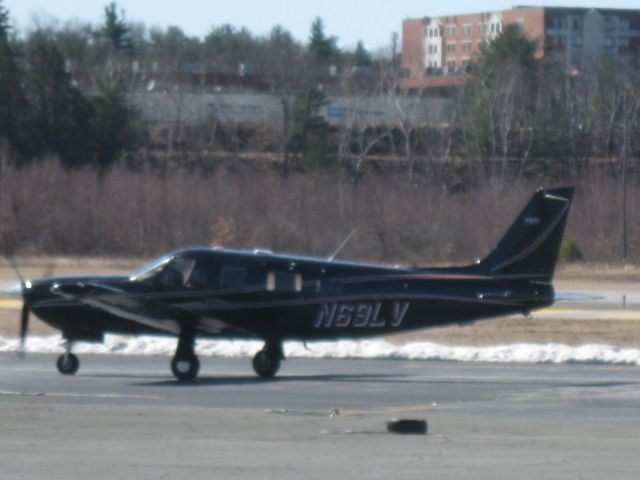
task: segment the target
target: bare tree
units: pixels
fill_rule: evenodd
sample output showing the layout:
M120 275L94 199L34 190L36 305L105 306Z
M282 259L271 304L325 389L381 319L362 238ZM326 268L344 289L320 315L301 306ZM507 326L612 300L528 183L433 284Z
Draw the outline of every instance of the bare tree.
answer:
M338 144L338 160L342 161L347 157L350 161L351 172L353 176L354 184L358 182L364 162L369 154L381 141L389 136L389 131L380 125L380 119L377 115L380 107L380 102L385 98L381 95L383 85L380 78L374 80L369 70L365 75L356 63L346 67L341 83L341 89L344 95L339 98L341 111Z
M625 265L628 261L628 196L627 173L632 132L637 125L639 120L640 106L640 88L637 81L637 70L627 66L622 76L620 113L619 128L621 136L620 145L620 158L622 174L621 176L622 188L622 215L623 219L622 248L622 259Z
M287 169L290 164L290 145L293 133L293 100L294 92L302 82L302 48L293 38L290 33L280 26L276 26L271 31L264 44L262 54L260 55L258 69L268 83L270 92L278 101L282 110L280 140L279 145L282 161Z

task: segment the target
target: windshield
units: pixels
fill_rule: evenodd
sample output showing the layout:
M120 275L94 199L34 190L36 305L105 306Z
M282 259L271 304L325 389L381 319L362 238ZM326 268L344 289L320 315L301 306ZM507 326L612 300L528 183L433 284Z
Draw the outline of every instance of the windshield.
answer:
M141 268L137 270L130 275L129 280L132 281L143 282L153 277L161 271L167 263L171 260L172 256L168 255L154 260Z

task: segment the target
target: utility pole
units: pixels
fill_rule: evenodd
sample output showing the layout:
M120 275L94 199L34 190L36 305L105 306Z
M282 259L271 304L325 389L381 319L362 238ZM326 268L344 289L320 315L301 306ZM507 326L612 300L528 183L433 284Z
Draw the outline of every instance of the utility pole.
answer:
M623 185L622 202L623 243L622 254L622 262L626 267L628 260L628 222L627 199L627 136L626 127L624 127L623 151L622 166L622 181Z

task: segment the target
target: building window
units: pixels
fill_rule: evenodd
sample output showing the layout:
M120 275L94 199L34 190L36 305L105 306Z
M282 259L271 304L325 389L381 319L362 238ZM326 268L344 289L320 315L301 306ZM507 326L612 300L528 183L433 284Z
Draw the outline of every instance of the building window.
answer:
M471 34L471 26L469 25L465 25L463 28L463 33L466 37L467 36Z
M576 18L572 20L573 29L576 30L582 30L582 20L577 18Z
M456 50L456 44L447 44L447 52L455 52Z
M577 47L582 47L583 43L583 41L582 36L577 35L573 35L575 36L572 36L572 46Z
M447 62L447 66L449 70L450 71L455 71L456 67L456 62L454 61L449 61Z
M564 17L557 17L555 21L555 27L559 29L566 29L567 27L567 19Z
M455 36L456 32L456 27L454 26L449 26L447 32L448 36Z
M472 43L470 42L464 42L462 45L463 51L470 51L472 47Z
M606 37L605 40L605 46L609 48L614 47L615 47L615 39L612 37Z
M567 40L566 36L562 35L559 35L554 37L554 44L559 46L563 46L566 45Z

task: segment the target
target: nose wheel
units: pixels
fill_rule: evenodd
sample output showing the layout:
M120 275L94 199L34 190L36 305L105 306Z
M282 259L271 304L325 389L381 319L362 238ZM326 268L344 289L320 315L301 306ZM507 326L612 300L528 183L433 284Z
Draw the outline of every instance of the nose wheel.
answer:
M59 356L56 363L57 368L60 373L64 375L73 375L78 371L79 367L79 360L75 354L71 353L66 353Z
M262 378L273 378L276 374L280 367L281 361L284 357L281 343L269 344L268 342L263 348L255 354L252 364L255 372Z
M78 371L80 363L78 357L71 352L73 342L67 339L64 344L65 348L65 353L59 356L56 363L57 368L60 373L64 375L73 375Z

